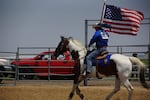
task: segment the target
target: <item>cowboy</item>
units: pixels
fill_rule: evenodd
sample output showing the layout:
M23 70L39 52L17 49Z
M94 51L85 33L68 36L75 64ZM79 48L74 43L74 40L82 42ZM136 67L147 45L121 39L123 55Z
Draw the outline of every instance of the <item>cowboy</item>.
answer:
M104 24L98 23L100 24L93 25L93 27L95 30L95 32L89 43L88 47L89 47L93 44L96 43L96 49L89 54L88 54L86 58L87 64L87 69L86 76L88 77L92 70L92 66L93 68L92 64L92 60L94 59L104 51L107 51L108 41L109 35L103 28L103 27L106 28L111 28L111 26L106 24Z

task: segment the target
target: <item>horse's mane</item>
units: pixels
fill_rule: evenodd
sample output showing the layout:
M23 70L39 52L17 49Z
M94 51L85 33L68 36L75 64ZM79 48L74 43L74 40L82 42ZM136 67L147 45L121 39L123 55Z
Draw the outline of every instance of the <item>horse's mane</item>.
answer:
M86 51L85 45L84 47L83 44L77 40L72 37L69 37L68 40L72 41L72 42L81 48L82 48Z

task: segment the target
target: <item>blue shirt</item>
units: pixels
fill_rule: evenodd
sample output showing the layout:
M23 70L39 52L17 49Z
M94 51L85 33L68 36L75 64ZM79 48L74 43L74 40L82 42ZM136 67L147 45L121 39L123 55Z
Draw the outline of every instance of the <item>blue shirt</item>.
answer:
M108 46L108 41L109 35L106 31L102 30L97 30L94 34L90 41L90 45L93 45L91 44L96 43L96 47L99 48L103 47L104 46Z

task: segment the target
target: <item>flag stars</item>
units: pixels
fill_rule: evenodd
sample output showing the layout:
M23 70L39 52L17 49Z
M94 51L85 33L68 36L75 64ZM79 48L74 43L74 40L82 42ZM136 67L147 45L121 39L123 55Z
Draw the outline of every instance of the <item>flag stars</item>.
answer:
M106 8L105 12L106 12L104 16L104 18L116 20L121 20L122 19L122 15L121 14L120 8L113 6L106 6Z
M112 14L110 9L108 7L106 10L106 17L105 15L106 18L111 19L112 18Z

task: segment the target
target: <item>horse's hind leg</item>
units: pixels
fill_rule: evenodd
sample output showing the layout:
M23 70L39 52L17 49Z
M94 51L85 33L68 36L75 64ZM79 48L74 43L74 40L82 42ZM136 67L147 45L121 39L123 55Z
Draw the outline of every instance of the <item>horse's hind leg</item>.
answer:
M106 100L110 100L111 97L120 90L121 82L119 78L117 76L115 82L115 87L111 93L106 97Z
M129 81L128 78L127 80L123 82L123 85L127 88L128 92L128 100L131 100L131 98L133 91L133 87Z

